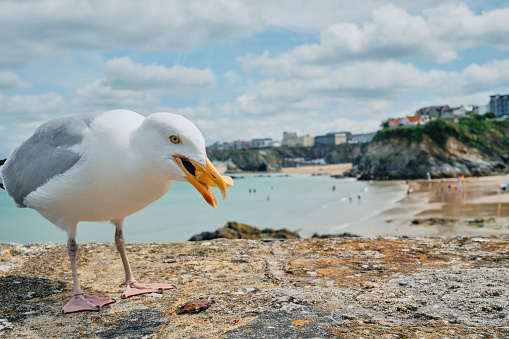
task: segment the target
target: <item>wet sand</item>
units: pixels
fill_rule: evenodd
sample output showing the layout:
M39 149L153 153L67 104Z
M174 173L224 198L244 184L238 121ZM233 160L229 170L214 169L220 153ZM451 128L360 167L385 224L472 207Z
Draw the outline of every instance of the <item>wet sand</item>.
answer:
M476 235L509 234L509 193L499 193L498 185L509 181L509 175L501 176L479 177L465 178L461 183L456 179L452 178L448 179L414 180L409 182L410 194L398 202L395 207L380 214L373 218L354 225L345 231L365 236L392 235L424 236L443 235L453 236L458 235Z
M281 173L304 173L318 175L341 175L352 168L352 163L346 163L342 164L323 165L311 166L289 167L282 168Z

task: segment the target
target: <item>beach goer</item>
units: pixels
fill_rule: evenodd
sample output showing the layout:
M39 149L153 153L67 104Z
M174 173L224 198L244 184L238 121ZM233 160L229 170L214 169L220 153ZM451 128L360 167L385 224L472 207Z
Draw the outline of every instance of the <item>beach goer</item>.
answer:
M333 185L332 190L334 192L336 188L335 189L335 185Z

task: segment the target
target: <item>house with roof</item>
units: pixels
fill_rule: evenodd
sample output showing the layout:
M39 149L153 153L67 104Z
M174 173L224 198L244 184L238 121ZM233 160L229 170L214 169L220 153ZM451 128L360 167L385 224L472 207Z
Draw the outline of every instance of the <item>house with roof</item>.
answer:
M422 108L416 111L415 116L425 116L423 115L430 116L440 117L448 110L450 110L450 108L447 104L442 106L430 106Z
M400 118L393 120L389 121L389 127L410 126L417 126L425 124L430 121L430 119L428 115L418 115L420 116L406 117Z

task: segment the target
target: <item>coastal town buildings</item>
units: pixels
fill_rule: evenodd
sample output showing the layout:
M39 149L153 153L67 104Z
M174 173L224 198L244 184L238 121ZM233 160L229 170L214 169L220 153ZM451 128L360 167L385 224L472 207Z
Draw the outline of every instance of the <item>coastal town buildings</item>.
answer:
M428 115L417 115L419 116L409 117L405 117L392 120L389 121L389 127L410 126L417 126L425 124L430 121L430 116Z
M250 143L252 148L261 148L271 146L273 145L273 140L270 138L261 138L259 139L252 139Z
M467 105L456 107L449 107L447 104L442 106L435 106L423 107L416 111L414 116L427 116L431 119L435 118L456 119L467 114L483 114L488 111L488 107L485 105L479 106L471 105Z
M310 147L315 145L315 141L314 138L308 135L303 136L299 137L301 142L301 146L304 147Z
M420 108L420 109L416 111L414 116L421 116L436 117L440 117L448 110L450 110L450 108L447 104L443 106L431 106Z
M490 111L494 112L496 115L500 117L507 116L509 117L509 94L502 95L496 94L498 95L491 95L490 98L489 107Z
M282 147L283 146L292 147L296 147L299 141L299 139L296 132L288 132L284 131L283 134L283 138L281 142Z
M315 145L327 146L336 145L338 145L343 143L347 143L351 135L351 133L349 132L333 132L331 133L327 133L326 135L318 136L314 137Z
M290 147L309 147L314 145L314 138L308 135L304 136L297 136L297 133L291 132L283 132L283 138L281 142L282 147L283 146Z
M217 142L207 147L211 149L228 150L233 150L237 149L250 148L251 146L251 142L249 141L237 140L237 141L221 143Z

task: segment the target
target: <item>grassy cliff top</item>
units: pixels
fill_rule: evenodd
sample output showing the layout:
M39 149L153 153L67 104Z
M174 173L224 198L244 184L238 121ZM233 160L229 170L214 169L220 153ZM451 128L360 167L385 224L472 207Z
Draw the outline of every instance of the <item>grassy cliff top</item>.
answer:
M461 117L457 123L451 120L439 119L433 120L424 125L413 127L404 126L393 128L385 128L379 131L375 136L373 141L382 141L394 138L404 138L410 141L420 142L424 134L428 135L436 144L445 149L448 137L454 137L460 141L473 147L477 148L486 153L492 151L502 154L509 154L509 121L491 119L491 115L488 113L484 115L476 115Z

